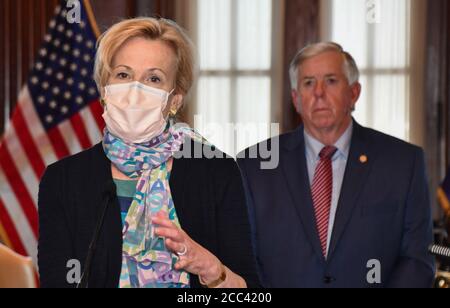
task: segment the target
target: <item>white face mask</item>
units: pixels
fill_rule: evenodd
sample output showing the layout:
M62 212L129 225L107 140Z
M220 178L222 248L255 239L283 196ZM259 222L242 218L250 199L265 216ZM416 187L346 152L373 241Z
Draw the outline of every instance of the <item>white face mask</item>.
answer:
M133 82L124 84L110 85L105 87L105 95L104 100L106 104L103 115L107 128L110 133L128 143L132 143L136 144L145 143L162 134L167 126L167 119L164 118L163 112L167 106L169 97L173 91L169 93L160 89L150 87L138 82Z

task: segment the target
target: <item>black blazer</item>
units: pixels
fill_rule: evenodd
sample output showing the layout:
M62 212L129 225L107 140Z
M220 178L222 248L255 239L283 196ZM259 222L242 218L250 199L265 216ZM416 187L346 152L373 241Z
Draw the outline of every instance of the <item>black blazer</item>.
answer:
M90 149L56 163L48 167L41 181L39 195L39 217L40 231L38 253L39 270L42 287L76 287L67 282L67 276L72 267L67 267L69 259L79 261L83 270L89 246L105 202L104 193L105 185L112 182L111 163L105 155L101 143ZM190 237L215 255L230 269L245 279L249 287L259 286L251 245L250 231L243 187L239 169L233 159L180 158L174 160L170 184L174 201L181 225ZM110 201L93 259L89 281L89 287L103 288L118 288L121 270L122 254L122 227L120 209L117 198L113 196ZM201 287L197 276L191 276L191 286L195 288Z

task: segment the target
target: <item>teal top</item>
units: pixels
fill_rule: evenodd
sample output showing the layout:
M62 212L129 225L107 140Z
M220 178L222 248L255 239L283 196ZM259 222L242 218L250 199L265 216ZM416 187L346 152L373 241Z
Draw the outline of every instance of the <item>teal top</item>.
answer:
M122 223L122 227L125 223L125 220L132 202L136 192L136 188L138 181L130 180L120 180L114 179L116 186L117 197L118 197L121 213Z

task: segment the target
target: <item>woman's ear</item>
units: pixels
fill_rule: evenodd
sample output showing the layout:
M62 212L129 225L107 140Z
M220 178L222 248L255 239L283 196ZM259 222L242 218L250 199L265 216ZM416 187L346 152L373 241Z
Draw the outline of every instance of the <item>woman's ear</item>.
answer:
M170 111L171 115L176 115L181 108L182 108L184 96L180 94L175 94L172 99L170 103Z
M99 89L100 98L100 102L103 107L106 105L105 98L105 88L104 86L100 86Z
M101 91L100 89L100 103L102 107L105 107L106 105L105 97L103 88Z

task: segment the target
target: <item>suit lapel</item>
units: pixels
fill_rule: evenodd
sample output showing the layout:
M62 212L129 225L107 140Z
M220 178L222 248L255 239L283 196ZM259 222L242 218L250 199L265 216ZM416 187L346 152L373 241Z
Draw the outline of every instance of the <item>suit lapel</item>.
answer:
M338 243L341 238L350 219L353 214L359 197L368 177L373 160L375 159L374 154L370 149L370 145L364 137L364 128L354 122L354 128L351 145L340 196L332 234L332 237L328 257L330 260L336 248Z
M119 201L116 195L110 196L108 208L103 225L103 231L101 231L100 238L104 240L105 253L107 261L100 266L105 266L105 271L100 271L104 276L91 275L90 280L90 286L94 287L117 287L119 283L122 258L122 225ZM105 205L105 200L104 184L112 182L113 180L111 169L111 162L105 155L102 144L95 145L95 153L93 163L91 170L101 170L95 174L96 182L100 184L96 186L99 201L92 204L96 209L96 217L95 222L97 223ZM92 285L91 280L96 280ZM101 249L99 244L97 250ZM100 253L98 250L96 253Z
M180 158L178 159L174 159L171 173L169 182L171 193L176 210L177 215L179 219L181 225L183 228L183 222L187 220L186 216L190 214L191 212L185 209L185 191L186 183L188 183L186 168L187 168L187 163L186 159Z
M291 135L285 146L287 151L284 158L281 159L282 169L287 182L287 186L293 199L295 208L313 248L317 255L324 261L324 259L315 222L315 217L311 194L310 185L306 160L304 134L303 126Z

